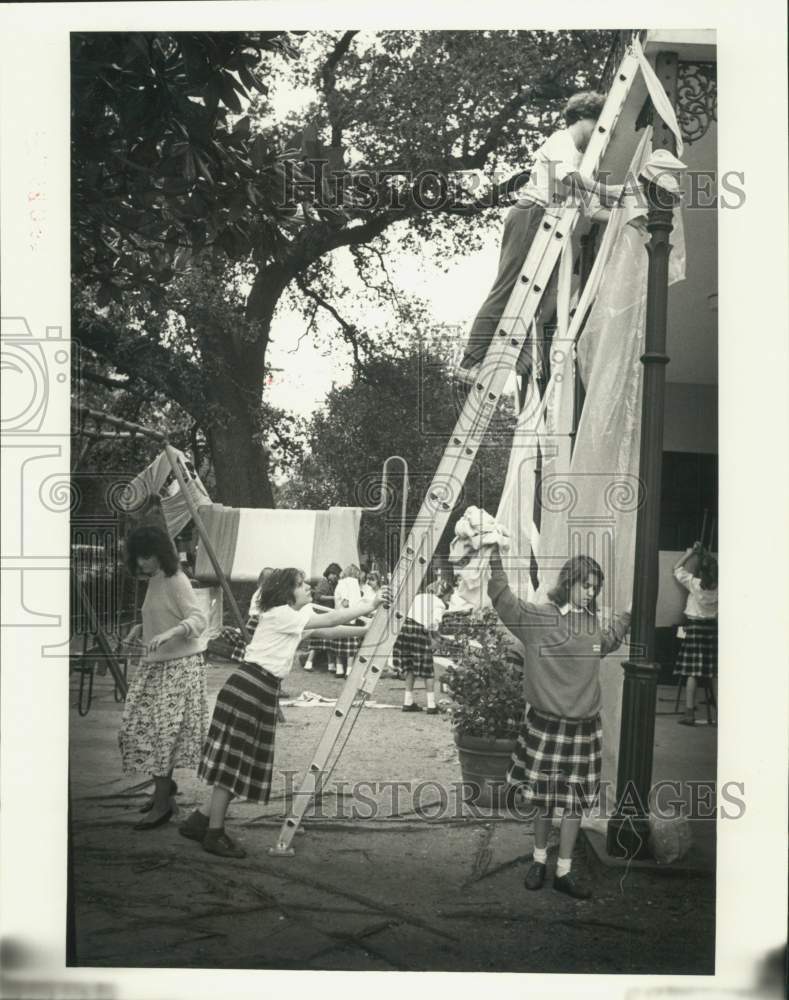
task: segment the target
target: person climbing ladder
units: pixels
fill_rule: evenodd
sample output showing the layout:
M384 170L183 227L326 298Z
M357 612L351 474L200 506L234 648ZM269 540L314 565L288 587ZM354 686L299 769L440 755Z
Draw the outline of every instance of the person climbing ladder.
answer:
M497 275L490 291L474 320L456 378L463 382L473 382L477 368L484 358L541 223L546 208L564 202L570 194L580 195L591 212L615 205L622 192L622 185L608 185L584 176L578 170L605 102L603 95L592 92L582 92L571 96L562 112L567 128L555 131L537 150L529 179L519 194L518 202L509 210L505 222ZM517 363L517 373L522 376L530 371L528 348L524 347Z

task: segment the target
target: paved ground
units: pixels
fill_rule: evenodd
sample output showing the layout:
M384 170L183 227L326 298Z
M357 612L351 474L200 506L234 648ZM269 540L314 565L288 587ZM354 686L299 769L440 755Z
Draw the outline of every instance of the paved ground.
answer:
M218 859L178 835L176 824L143 834L131 830L146 791L120 772L116 736L121 712L106 678L97 678L93 707L85 719L72 710L71 753L78 959L83 966L182 967L712 974L714 963L714 824L699 825L693 871L677 874L638 869L606 869L579 845L574 865L595 888L591 902L573 902L549 888L527 894L521 883L533 846L529 822L474 814L456 800L453 788L460 774L447 718L401 713L402 683L390 678L380 681L375 700L395 707L364 708L321 801L321 815L308 819L292 859L272 858L267 852L277 838L289 785L281 777L269 806L233 805L228 827L249 852L244 862ZM672 703L658 702L655 776L714 778L716 729L677 727ZM277 767L300 773L316 747L331 708L286 708L287 722L278 729ZM296 669L287 682L288 691L336 695L341 683L330 675ZM191 773L177 772L181 816L195 806L204 790ZM402 792L396 804L389 781L409 782L428 818L418 815L411 794ZM211 700L231 667L218 663L208 670Z

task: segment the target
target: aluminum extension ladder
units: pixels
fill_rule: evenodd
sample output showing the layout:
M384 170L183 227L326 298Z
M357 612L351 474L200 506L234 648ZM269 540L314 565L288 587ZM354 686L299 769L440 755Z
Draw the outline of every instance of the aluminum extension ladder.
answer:
M291 843L319 786L333 751L347 724L356 699L371 696L390 654L411 603L419 588L493 415L507 379L516 362L556 264L580 217L580 207L576 204L547 208L541 227L530 248L520 276L507 305L502 322L479 369L479 374L467 397L423 503L403 547L391 579L392 606L378 609L357 653L340 696L301 784L295 789L289 813L284 822L276 846L268 850L273 856L293 856ZM622 61L579 169L586 176L595 177L640 66L637 56L629 49Z

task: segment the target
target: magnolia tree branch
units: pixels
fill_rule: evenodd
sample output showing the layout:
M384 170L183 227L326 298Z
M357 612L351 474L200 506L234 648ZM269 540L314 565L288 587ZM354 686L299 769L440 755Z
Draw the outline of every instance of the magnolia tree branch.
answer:
M120 372L141 380L170 397L185 410L195 416L201 409L198 401L203 398L202 381L198 367L182 358L174 358L172 352L159 343L136 332L127 339L123 333L110 324L94 319L82 319L74 326L74 339L108 361Z
M297 276L296 282L302 294L316 302L318 306L328 312L341 327L344 338L351 346L354 358L354 364L356 368L360 368L361 364L358 328L343 318L332 304L308 285L302 276Z

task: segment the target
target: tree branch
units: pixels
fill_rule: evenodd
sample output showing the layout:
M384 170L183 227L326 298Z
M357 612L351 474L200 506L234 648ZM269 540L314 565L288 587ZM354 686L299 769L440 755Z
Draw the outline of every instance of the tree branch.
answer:
M171 398L186 411L197 417L202 411L200 403L204 399L201 372L198 366L175 356L166 347L143 335L127 336L112 325L98 320L82 318L75 323L74 339L114 366L118 371L145 382Z
M80 377L96 384L104 386L114 390L121 390L136 394L131 381L127 382L119 381L82 368L79 373Z
M351 30L343 33L343 34L328 57L321 71L322 87L325 94L327 94L335 89L336 81L336 75L335 73L337 65L347 52L350 46L351 41L358 32L357 30Z
M331 146L338 147L342 144L342 121L338 113L336 83L336 68L349 49L352 40L358 32L354 30L344 32L325 62L321 72L321 82L322 90L326 99L327 110L331 125Z
M297 285L303 294L315 302L332 316L342 329L344 338L351 346L354 358L354 364L357 369L361 367L360 349L358 339L358 328L344 319L332 305L318 293L308 286L302 275L297 275L296 280Z

